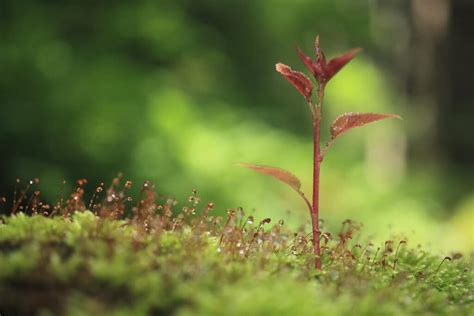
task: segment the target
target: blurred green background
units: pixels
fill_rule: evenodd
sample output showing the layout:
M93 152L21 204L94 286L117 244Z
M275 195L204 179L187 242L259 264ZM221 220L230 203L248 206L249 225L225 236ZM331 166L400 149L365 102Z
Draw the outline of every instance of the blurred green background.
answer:
M292 171L300 177L307 194L311 189L312 138L310 116L302 98L274 69L275 62L283 62L297 69L304 69L293 50L297 44L308 54L312 53L315 34L319 34L327 56L333 56L354 47L361 47L365 50L332 80L327 89L323 131L338 114L348 111L376 111L402 114L404 121L392 120L357 129L338 139L323 163L321 208L325 229L335 229L347 218L363 222L365 235L384 240L392 233L407 236L412 243L421 243L438 251L473 251L474 201L473 140L470 125L474 111L471 85L473 81L472 40L467 30L472 29L473 4L468 1L431 0L415 1L292 0L228 1L205 0L153 1L26 1L4 0L0 2L0 145L0 194L11 200L16 177L24 182L39 177L42 194L52 200L74 188L74 179L87 178L91 193L101 181L108 182L120 171L137 185L147 178L156 183L158 192L184 200L195 187L204 201L215 201L217 213L240 206L260 217L284 218L290 226L308 222L307 209L294 192L273 180L235 166L238 161L278 166Z

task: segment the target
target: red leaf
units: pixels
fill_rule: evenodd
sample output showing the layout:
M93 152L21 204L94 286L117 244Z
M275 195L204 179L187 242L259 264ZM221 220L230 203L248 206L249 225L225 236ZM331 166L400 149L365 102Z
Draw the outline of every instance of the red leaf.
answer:
M285 170L279 168L267 166L259 165L244 163L239 163L239 165L256 171L262 174L270 176L288 185L298 192L300 192L301 184L300 180L296 176L289 172Z
M316 61L314 65L314 76L318 82L319 83L323 83L323 84L328 81L326 78L326 58L324 52L320 47L319 35L317 35L315 41L315 47Z
M311 58L305 55L299 47L297 47L296 50L298 55L301 60L305 65L309 71L314 75L312 76L316 76L316 73L315 64Z
M331 125L330 131L333 138L335 138L340 135L353 128L361 126L377 121L388 118L397 118L401 119L400 115L393 114L371 113L364 113L352 112L350 113L346 113L339 116L335 119Z
M302 73L297 71L292 70L290 67L281 63L276 63L276 70L287 80L308 100L311 96L313 87L311 82L308 77Z
M315 50L317 63L320 65L326 65L326 58L324 52L320 47L320 44L319 35L317 35L315 41Z
M356 48L339 56L332 59L326 64L325 69L325 80L328 81L341 69L355 57L361 50L360 48Z

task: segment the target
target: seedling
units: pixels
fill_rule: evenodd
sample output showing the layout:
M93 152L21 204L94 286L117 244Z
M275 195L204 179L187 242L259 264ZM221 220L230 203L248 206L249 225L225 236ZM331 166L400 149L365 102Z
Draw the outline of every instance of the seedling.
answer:
M398 115L378 113L361 113L355 112L345 113L337 117L330 126L330 138L322 150L320 146L320 132L324 94L328 82L348 63L360 52L360 48L353 49L327 62L323 51L320 46L318 35L315 41L315 59L308 57L297 47L297 53L299 57L315 79L314 83L303 73L292 69L287 65L280 63L276 63L276 70L288 81L293 85L304 98L308 105L312 115L314 141L313 160L313 181L312 204L301 189L301 182L296 176L285 170L273 167L243 163L241 165L266 175L271 176L288 185L297 192L306 204L310 212L312 224L313 244L315 259L315 268L321 269L320 231L319 226L319 190L320 166L327 152L337 137L354 128L387 118L402 118ZM315 85L317 90L315 103L312 97Z

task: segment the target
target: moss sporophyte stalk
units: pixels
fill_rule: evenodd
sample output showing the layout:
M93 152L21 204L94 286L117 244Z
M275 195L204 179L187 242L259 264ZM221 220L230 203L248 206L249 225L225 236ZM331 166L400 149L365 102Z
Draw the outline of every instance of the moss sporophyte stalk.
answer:
M296 50L299 57L314 78L314 83L304 74L282 63L276 63L276 70L288 81L293 85L304 98L308 105L312 116L313 134L313 181L312 202L307 198L301 189L301 182L295 175L283 169L267 166L244 163L239 164L260 173L271 176L285 183L297 192L304 201L310 212L312 227L312 240L315 259L315 267L321 270L321 247L320 243L321 233L319 226L319 202L320 168L326 154L336 138L351 129L373 122L388 118L402 118L397 114L351 112L342 114L333 121L330 127L330 138L321 149L320 131L322 119L324 94L329 81L360 52L361 48L356 48L327 61L324 53L320 46L319 35L315 41L315 58L307 57L298 46ZM316 96L313 102L313 91L316 86Z
M412 247L400 236L393 236L384 243L363 241L359 232L363 225L350 220L344 221L339 230L322 232L320 248L323 265L321 271L314 268L314 243L304 226L292 231L282 222L246 214L242 208L231 209L223 216L212 202L205 203L194 189L183 203L158 194L153 183L147 180L134 191L132 181L125 181L119 176L109 185L90 186L86 179L77 180L74 190L53 204L45 202L39 191L39 181L30 181L24 186L19 182L12 198L0 197L0 211L10 215L0 215L0 313L6 315L225 315L394 315L471 315L474 298L472 269L460 253L443 258L431 255L420 246ZM299 182L283 171L272 175L296 188Z

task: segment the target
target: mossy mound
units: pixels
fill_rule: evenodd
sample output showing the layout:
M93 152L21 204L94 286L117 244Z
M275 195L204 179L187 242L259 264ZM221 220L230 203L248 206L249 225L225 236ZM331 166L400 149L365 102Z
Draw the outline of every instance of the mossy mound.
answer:
M380 247L360 245L350 240L356 226L348 223L335 239L327 236L323 257L323 271L313 269L314 258L311 252L311 242L303 231L293 232L286 230L282 222L272 226L267 219L259 223L237 211L230 211L227 218L209 216L210 206L197 214L193 208L184 208L182 213L175 215L165 206L154 216L137 214L129 219L116 219L98 216L90 211L77 211L65 216L26 215L22 213L3 217L0 226L0 315L265 315L469 315L473 306L472 272L466 259L448 261L428 254L419 248L411 249L406 243L389 241Z

